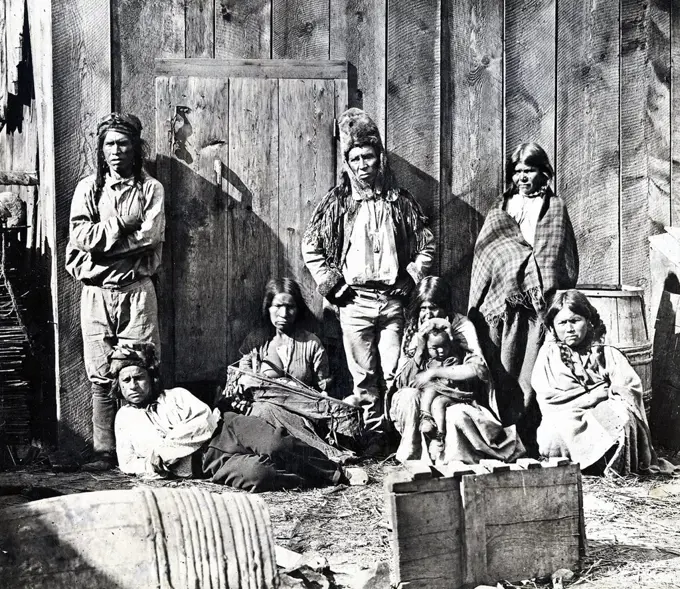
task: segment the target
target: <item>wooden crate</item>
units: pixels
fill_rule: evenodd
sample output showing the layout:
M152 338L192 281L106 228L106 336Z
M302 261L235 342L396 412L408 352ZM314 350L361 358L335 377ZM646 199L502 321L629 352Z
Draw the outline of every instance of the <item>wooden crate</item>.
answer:
M501 580L518 581L524 579L547 576L561 568L577 568L585 550L585 540L582 501L581 475L578 465L562 459L542 463L529 459L520 459L517 464L508 465L497 461L482 461L481 465L469 466L461 463L435 469L416 461L407 464L407 469L388 475L385 484L387 509L392 527L392 584L398 587L437 589L452 589L484 583L493 584Z

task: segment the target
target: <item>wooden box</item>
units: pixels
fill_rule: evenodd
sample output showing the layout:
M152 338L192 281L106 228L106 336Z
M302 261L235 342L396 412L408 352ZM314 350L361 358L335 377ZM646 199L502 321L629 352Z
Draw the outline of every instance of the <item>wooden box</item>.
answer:
M435 469L417 461L407 464L407 469L391 474L385 481L387 510L392 526L392 584L398 587L437 589L454 589L486 583L494 585L501 580L513 581L548 576L560 568L576 569L585 550L581 479L579 466L562 459L542 463L529 459L520 459L517 464L508 465L497 461L482 461L482 465L468 466L461 463Z

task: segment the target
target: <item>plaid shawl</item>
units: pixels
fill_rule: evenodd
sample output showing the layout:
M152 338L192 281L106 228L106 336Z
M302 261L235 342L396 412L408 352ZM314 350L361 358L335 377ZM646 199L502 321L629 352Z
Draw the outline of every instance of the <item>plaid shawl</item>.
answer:
M469 313L480 313L489 325L495 325L505 317L509 306L521 305L530 308L543 309L546 300L558 289L574 288L577 280L579 264L575 236L564 202L549 190L544 197L544 204L539 217L533 247L525 241L515 220L503 210L504 199L488 215L475 244L469 303Z

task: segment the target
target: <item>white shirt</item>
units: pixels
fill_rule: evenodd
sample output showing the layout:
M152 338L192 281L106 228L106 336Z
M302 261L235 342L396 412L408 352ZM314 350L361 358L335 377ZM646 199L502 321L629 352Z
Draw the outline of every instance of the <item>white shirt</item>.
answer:
M534 245L535 235L537 225L544 198L541 196L530 198L517 193L509 198L506 205L506 212L517 221L524 239L532 246Z
M370 199L360 201L360 206L351 232L350 243L342 270L346 282L350 285L362 285L370 282L374 282L386 285L394 285L399 272L399 264L392 215L392 209L389 203L382 199Z
M188 477L192 476L191 455L212 437L220 419L218 414L214 414L207 405L183 388L172 388L164 391L155 402L144 408L128 405L124 406L117 412L115 423L116 447L119 465L122 472L133 474L155 475L149 460L153 452L159 456L173 473L181 477Z

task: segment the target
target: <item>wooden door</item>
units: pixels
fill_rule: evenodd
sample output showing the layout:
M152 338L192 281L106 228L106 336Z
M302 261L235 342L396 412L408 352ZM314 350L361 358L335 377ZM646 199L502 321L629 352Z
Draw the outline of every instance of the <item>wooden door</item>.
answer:
M310 307L320 316L322 304L300 255L300 239L315 205L336 181L335 119L347 104L347 63L334 61L300 62L285 60L242 61L202 59L157 60L156 69L156 137L159 179L166 189L168 223L159 291L165 378L172 382L216 381L222 377L227 365L237 359L240 343L258 320L264 285L271 276L290 276L297 280Z

